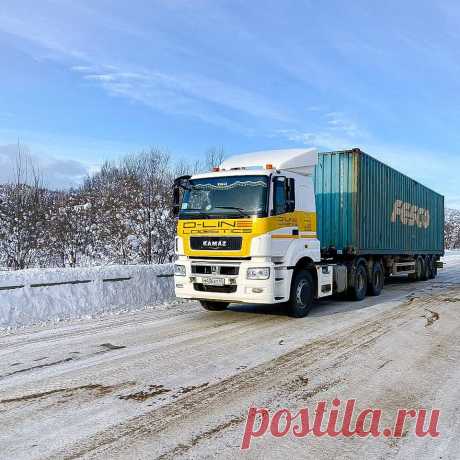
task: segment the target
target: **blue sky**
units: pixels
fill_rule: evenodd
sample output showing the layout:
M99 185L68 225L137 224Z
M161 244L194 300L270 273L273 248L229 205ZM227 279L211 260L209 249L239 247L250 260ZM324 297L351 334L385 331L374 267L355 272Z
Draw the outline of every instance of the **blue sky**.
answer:
M168 149L174 158L198 158L211 146L222 146L227 153L298 146L316 146L322 149L338 149L358 146L446 195L447 206L460 208L460 188L458 184L460 133L460 3L453 1L304 1L132 0L128 2L103 0L1 0L0 13L0 178L6 175L18 138L42 166L51 185L62 186L77 182L89 170L94 170L103 160L155 146Z

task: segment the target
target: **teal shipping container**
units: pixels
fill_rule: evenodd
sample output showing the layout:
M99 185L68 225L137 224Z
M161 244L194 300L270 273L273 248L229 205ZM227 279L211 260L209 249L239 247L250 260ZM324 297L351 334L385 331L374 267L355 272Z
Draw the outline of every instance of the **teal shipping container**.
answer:
M354 254L405 255L428 254L442 255L444 251L444 197L358 149L320 153L314 176L317 213L317 229L322 249L326 251L332 248L343 254Z

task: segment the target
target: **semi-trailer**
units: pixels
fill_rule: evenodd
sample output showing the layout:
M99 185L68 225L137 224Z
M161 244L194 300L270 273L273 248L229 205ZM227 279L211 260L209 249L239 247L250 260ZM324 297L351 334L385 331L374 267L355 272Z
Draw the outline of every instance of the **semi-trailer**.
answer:
M230 303L283 304L287 314L298 318L307 315L314 300L338 293L347 293L350 298L359 301L367 295L379 295L389 276L407 274L414 282L436 277L443 251L444 227L444 197L358 149L319 153L314 149L305 148L256 152L230 157L210 172L177 178L174 183L174 212L178 216L176 237L175 290L177 297L198 300L206 310L225 310Z

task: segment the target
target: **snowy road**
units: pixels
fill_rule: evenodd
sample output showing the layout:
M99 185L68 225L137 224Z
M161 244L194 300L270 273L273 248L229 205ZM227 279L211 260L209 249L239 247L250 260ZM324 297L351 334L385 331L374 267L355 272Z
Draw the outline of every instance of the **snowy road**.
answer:
M412 283L404 279L392 281L380 296L357 303L336 300L318 302L309 317L302 319L286 318L274 307L233 306L226 312L207 313L194 303L84 321L77 321L46 328L30 328L0 337L0 458L215 458L233 458L238 455L248 407L254 404L271 409L288 406L293 412L302 407L313 407L318 400L357 398L358 407L381 407L389 418L397 408L437 408L441 410L438 438L417 438L409 431L401 438L274 438L270 436L253 440L250 450L243 453L248 458L359 458L457 458L460 445L460 255L446 258L447 266L435 281Z

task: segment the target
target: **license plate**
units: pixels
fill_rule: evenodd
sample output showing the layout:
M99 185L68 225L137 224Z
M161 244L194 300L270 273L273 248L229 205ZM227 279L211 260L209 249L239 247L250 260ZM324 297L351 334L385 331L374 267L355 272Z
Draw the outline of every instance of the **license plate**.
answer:
M207 277L203 277L202 279L202 283L206 285L219 286L224 286L224 278L217 278Z

